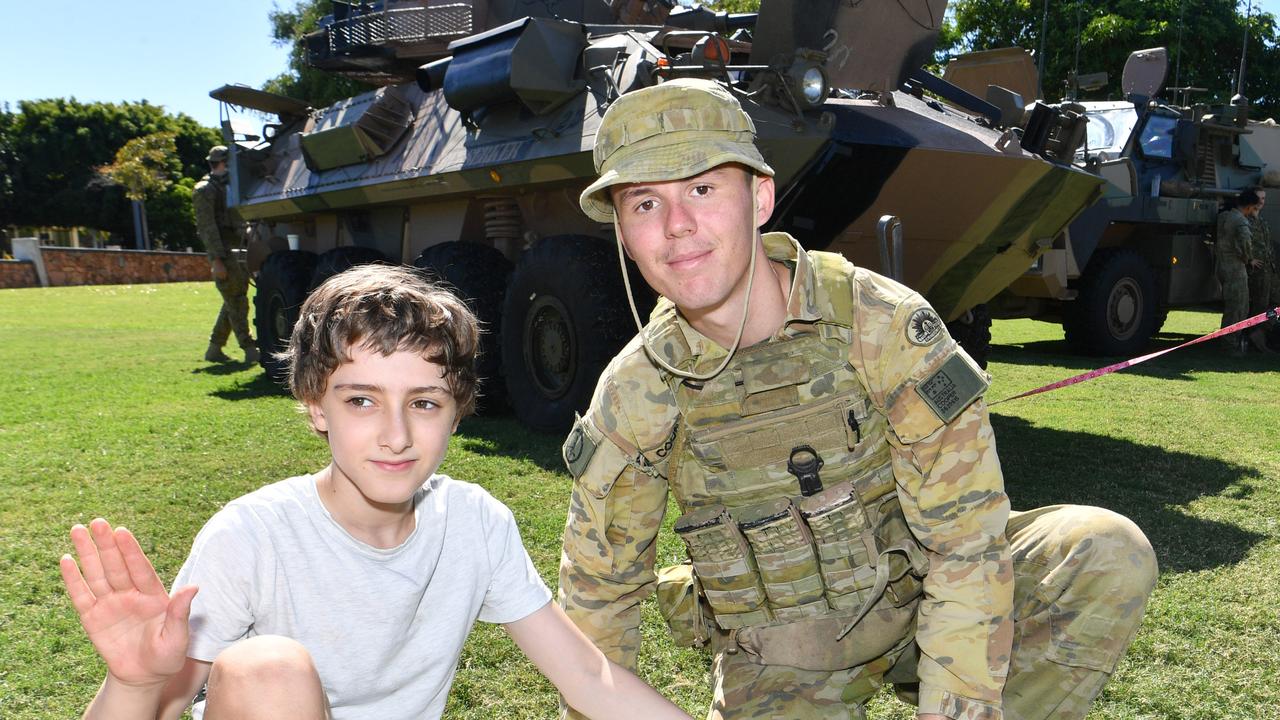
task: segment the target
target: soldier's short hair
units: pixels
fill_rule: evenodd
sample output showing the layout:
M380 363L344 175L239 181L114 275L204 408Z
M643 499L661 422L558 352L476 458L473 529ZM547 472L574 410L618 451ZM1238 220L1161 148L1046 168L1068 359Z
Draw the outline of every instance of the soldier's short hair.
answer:
M1260 203L1261 199L1256 190L1252 188L1248 188L1241 192L1237 198L1236 207L1242 208L1254 206Z
M399 351L415 352L444 369L444 379L458 407L458 418L474 412L478 382L475 365L479 342L478 320L465 303L445 287L428 281L417 269L383 264L365 264L349 269L326 280L305 300L286 350L277 356L288 366L288 385L295 398L304 403L317 403L323 395L330 376L343 362L349 362L352 348L364 347L386 356Z

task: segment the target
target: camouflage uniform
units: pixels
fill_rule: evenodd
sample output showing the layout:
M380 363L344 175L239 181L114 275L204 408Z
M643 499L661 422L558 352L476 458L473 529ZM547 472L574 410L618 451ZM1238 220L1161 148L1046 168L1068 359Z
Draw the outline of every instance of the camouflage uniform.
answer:
M224 301L210 336L210 348L221 348L233 331L241 348L247 351L256 346L248 325L248 297L249 277L246 269L232 257L232 251L238 244L238 233L227 212L227 177L207 174L194 186L193 200L198 234L211 261L221 259L228 273L224 279L215 279L215 284ZM226 160L226 147L215 146L209 156L210 161Z
M721 372L714 372L731 352L695 330L665 298L637 337L605 368L586 416L579 418L564 445L564 458L574 481L561 561L559 601L571 618L613 660L634 669L639 648L640 602L656 588L663 616L680 644L709 644L714 654L712 718L862 718L864 702L886 681L925 712L960 718L1081 718L1134 636L1155 580L1155 560L1148 541L1131 522L1107 510L1067 506L1011 514L983 396L989 379L948 335L941 320L917 293L829 253L805 251L786 233L761 237L768 258L792 274L784 321L772 338L735 352ZM595 144L598 179L581 196L582 209L597 222L615 219L607 190L612 184L680 179L731 161L773 174L752 143L754 129L734 98L712 82L680 80L624 95L608 109ZM670 490L682 513L674 525L693 562L655 572L655 553Z
M871 658L849 657L849 667L814 669L767 662L772 654L806 665L821 664L786 657L785 648L802 638L804 655L840 654L840 641L821 646L817 622L764 620L763 627L713 631L713 718L849 718L887 678L905 684L919 678L919 710L961 718L1001 718L1058 718L1082 718L1133 637L1155 579L1155 560L1143 534L1123 517L1097 508L1057 507L1010 515L994 441L979 387L950 399L918 390L952 362L969 362L921 297L899 284L839 260L853 292L843 304L822 287L813 258L835 263L824 253L805 253L789 236L772 233L764 237L769 256L794 268L787 323L775 339L744 351L748 355L809 333L840 338L847 352L845 369L806 386L798 416L851 388L838 408L856 407L857 431L850 430L837 411L801 419L808 439L833 431L852 447L846 455L827 453L824 486L846 477L887 479L925 560L907 573L922 576L924 594L909 626ZM714 393L713 380L699 390L673 386L649 360L638 337L605 369L591 407L565 443L566 460L575 479L561 562L559 600L570 616L613 660L634 669L638 647L639 603L655 586L654 552L670 488L683 512L724 503L733 514L771 494L733 497L731 473L764 463L778 482L772 496L800 497L800 486L786 473L787 450L756 434L730 448L678 437L677 426L684 422L676 392ZM685 367L714 368L726 352L692 328L664 300L646 328L661 352ZM777 402L771 380L767 371L754 379L737 358L723 374L731 387L743 376L744 404ZM760 647L771 639L779 648Z
M1252 256L1264 262L1261 268L1248 270L1249 286L1249 316L1255 315L1280 305L1280 289L1277 285L1277 260L1268 223L1258 215L1249 219L1252 244Z
M1222 288L1223 302L1222 328L1248 318L1249 302L1249 283L1247 267L1253 256L1252 235L1249 219L1238 209L1233 208L1219 214L1215 246L1216 272ZM1234 341L1239 342L1237 335L1228 336L1228 342Z

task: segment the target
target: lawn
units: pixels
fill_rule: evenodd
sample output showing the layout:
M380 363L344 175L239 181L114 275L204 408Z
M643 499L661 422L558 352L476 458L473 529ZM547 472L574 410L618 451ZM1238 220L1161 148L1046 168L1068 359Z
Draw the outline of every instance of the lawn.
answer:
M327 458L324 444L308 432L289 398L276 391L255 366L210 366L200 360L219 300L211 284L0 290L0 698L0 719L76 717L104 673L61 588L56 559L69 549L66 528L100 515L135 530L165 580L174 576L202 522L225 502L265 483L318 468ZM1161 562L1161 577L1142 631L1089 718L1280 718L1280 485L1280 362L1271 357L1232 358L1201 345L1082 385L992 408L1006 481L1015 509L1065 502L1096 504L1123 512L1148 532ZM512 507L538 569L553 586L569 483L558 456L559 438L528 432L509 418L467 420L455 440L442 471L483 485ZM555 694L496 627L478 626L466 647L446 718L552 718ZM995 324L990 399L999 399L1110 362L1068 355L1056 325L1003 320ZM706 712L708 660L697 652L672 649L651 602L645 610L643 675L696 716ZM1159 342L1167 346L1216 328L1217 317L1205 312L1173 312ZM911 712L886 693L873 706L872 717L904 720ZM680 549L668 532L659 553L675 559Z

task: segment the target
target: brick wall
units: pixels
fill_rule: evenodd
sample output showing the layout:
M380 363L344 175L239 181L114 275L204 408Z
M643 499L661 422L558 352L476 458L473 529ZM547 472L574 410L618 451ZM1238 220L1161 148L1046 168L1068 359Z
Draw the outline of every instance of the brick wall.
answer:
M13 288L36 287L40 285L34 263L29 261L11 260L0 260L0 288Z
M126 284L190 281L207 281L211 279L209 263L205 254L159 251L113 250L50 247L40 247L50 286Z

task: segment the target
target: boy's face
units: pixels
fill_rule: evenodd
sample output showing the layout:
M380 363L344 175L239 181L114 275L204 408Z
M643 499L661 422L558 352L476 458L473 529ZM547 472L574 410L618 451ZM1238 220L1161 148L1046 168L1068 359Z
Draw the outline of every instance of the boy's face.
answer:
M315 429L326 433L333 460L332 484L342 502L366 503L387 511L406 504L439 466L444 457L450 435L458 427L457 405L443 376L443 369L420 355L400 350L386 357L361 345L350 351L351 361L342 364L330 375L323 395L317 403L307 403L308 413Z

